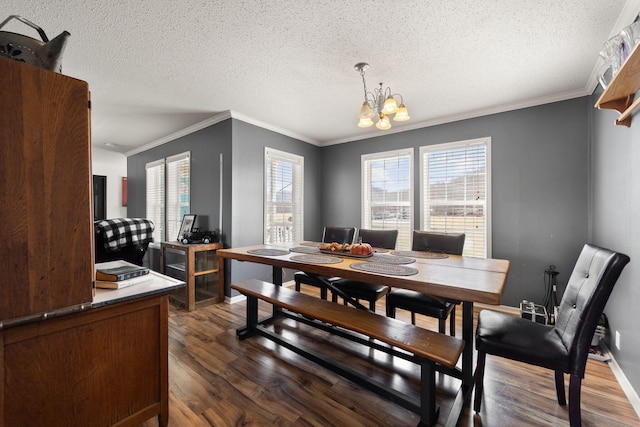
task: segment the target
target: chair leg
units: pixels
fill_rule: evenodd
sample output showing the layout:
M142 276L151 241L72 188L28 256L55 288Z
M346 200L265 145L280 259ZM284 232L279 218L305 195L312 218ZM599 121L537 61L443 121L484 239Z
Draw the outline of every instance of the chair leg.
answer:
M559 405L566 405L566 400L564 384L564 373L561 371L555 371L555 381L557 398Z
M296 279L295 284L295 290L299 292L300 292L301 286L301 285L300 281L297 281Z
M394 318L395 318L395 314L396 310L395 306L389 304L389 302L387 298L386 307L386 313L387 317Z
M411 314L411 319L412 325L413 325L417 324L415 322L415 312L412 311Z
M480 412L482 396L483 392L483 381L485 365L486 357L486 353L479 351L477 353L477 362L475 374L475 387L474 408L474 412L479 413Z
M376 308L376 303L375 299L371 299L369 302L369 309L373 312L375 312Z
M581 427L581 411L580 407L581 389L581 376L571 375L570 374L569 394L569 419L571 427Z
M455 317L455 305L450 314L450 336L454 337L456 332Z
M439 333L444 334L446 333L445 328L446 330L446 318L444 319L440 318L438 322L439 322Z
M327 298L327 288L323 286L323 287L320 288L320 293L321 299L326 300Z

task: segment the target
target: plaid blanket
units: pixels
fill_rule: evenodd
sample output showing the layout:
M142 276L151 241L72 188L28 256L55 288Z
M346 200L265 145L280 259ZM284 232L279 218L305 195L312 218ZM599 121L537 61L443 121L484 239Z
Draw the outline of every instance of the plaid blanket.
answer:
M97 232L103 236L105 250L109 252L117 251L125 247L130 246L142 245L153 241L153 236L154 224L150 221L146 219L136 218L117 218L113 219L95 221L94 224Z

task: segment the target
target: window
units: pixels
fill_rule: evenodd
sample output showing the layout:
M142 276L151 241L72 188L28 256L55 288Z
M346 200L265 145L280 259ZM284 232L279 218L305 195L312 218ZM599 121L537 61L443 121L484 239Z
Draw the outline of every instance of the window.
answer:
M166 240L176 240L178 236L183 216L190 213L190 153L188 152L167 158L166 161L166 202Z
M361 159L362 183L362 215L361 228L384 230L391 229L398 229L397 249L411 249L411 238L413 227L412 215L413 207L413 148L363 155Z
M146 213L146 218L154 223L154 227L153 238L155 242L160 242L164 240L164 220L165 216L164 207L164 200L165 196L164 191L165 183L164 174L165 166L164 159L158 161L146 164L146 184L147 188Z
M155 227L153 236L154 242L171 241L177 239L182 218L185 214L190 212L190 151L146 164L147 208L146 217L154 223Z
M421 188L421 229L437 232L466 233L464 255L483 257L490 257L490 175L490 137L472 140L421 147L420 150L422 175Z
M303 191L304 161L303 157L265 147L264 214L264 244L291 243L303 240L303 206L304 202Z

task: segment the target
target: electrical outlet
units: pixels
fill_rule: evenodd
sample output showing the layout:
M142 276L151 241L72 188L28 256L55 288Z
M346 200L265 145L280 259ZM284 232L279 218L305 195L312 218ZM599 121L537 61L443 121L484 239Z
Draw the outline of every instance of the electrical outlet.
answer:
M617 350L619 351L620 349L620 333L619 331L615 331L615 345Z

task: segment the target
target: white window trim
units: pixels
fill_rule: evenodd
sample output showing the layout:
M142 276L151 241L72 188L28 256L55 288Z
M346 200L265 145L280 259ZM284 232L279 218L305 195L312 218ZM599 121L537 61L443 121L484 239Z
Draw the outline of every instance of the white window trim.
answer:
M293 177L292 207L296 213L294 216L295 220L293 225L294 229L293 233L294 237L292 243L304 240L304 157L302 156L282 151L267 147L265 147L264 155L263 186L263 243L267 245L268 239L268 209L267 205L268 201L268 193L267 170L272 166L270 162L274 159L294 164ZM289 243L288 242L273 242L268 244Z
M365 162L377 160L392 157L409 156L409 212L410 236L413 230L414 218L413 212L414 208L414 148L412 147L407 148L367 154L361 155L361 226L365 229L366 220L365 218L366 202L371 196L367 184L367 180L364 178ZM411 249L410 247L404 249Z
M420 214L420 229L425 231L424 216L424 207L425 203L422 199L425 190L424 185L424 163L423 158L426 153L437 151L442 151L449 150L477 145L484 145L486 148L486 201L485 211L486 247L486 258L492 258L492 199L491 192L492 186L491 182L492 178L491 161L491 137L478 138L453 142L436 144L420 147L419 155L420 157Z

